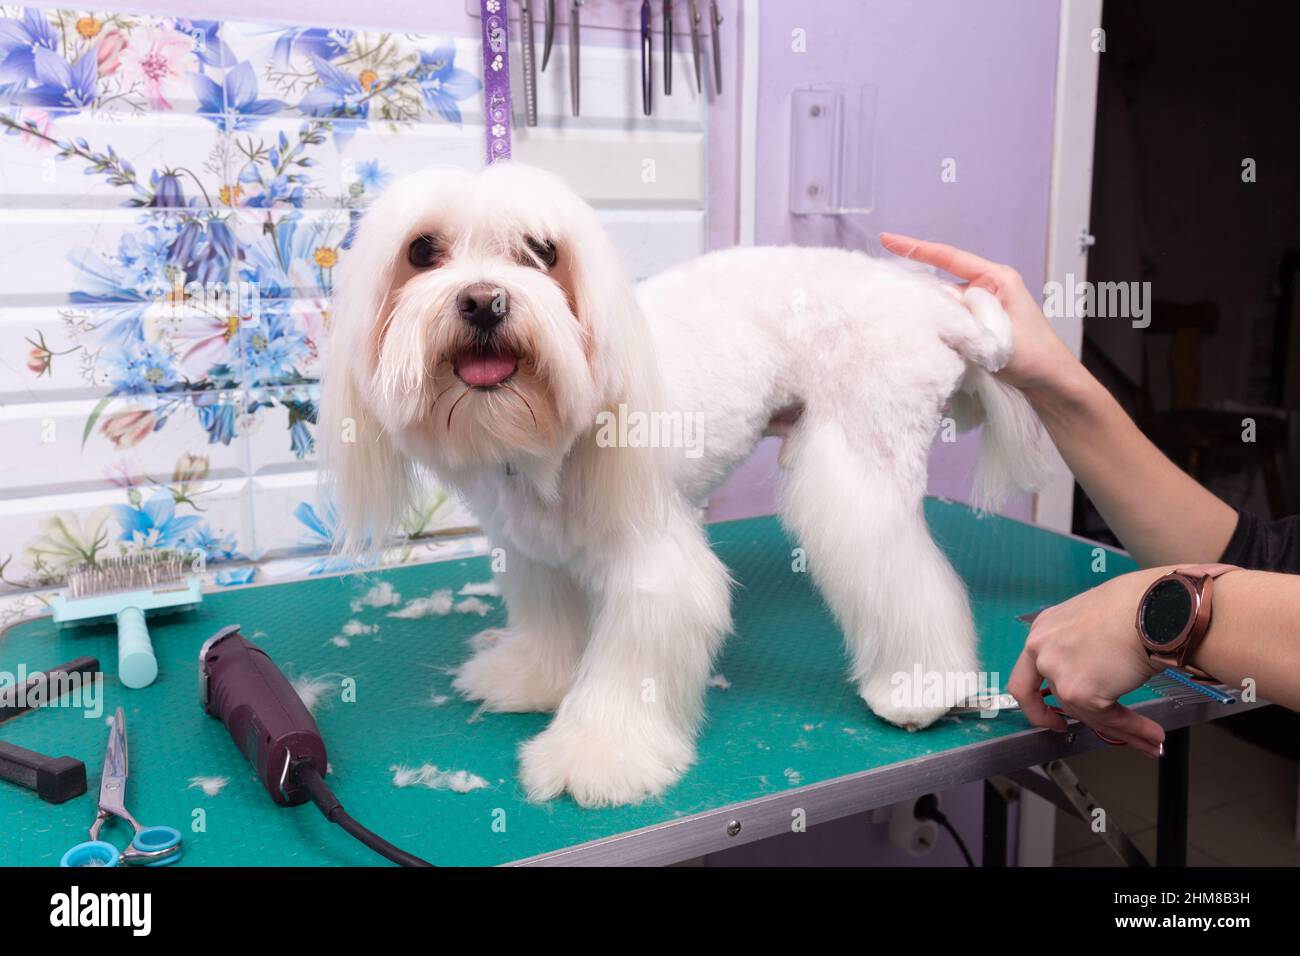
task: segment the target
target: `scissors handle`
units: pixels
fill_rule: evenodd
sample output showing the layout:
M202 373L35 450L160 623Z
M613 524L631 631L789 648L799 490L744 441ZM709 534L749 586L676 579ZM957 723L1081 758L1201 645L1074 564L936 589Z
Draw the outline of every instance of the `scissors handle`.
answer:
M174 828L166 826L141 827L135 835L129 847L122 854L124 860L129 864L151 866L165 866L176 862L180 858L182 837L179 831Z
M165 826L141 827L125 851L120 851L112 844L102 840L94 840L81 843L69 849L60 860L60 867L115 867L124 865L163 866L170 865L180 860L182 836L178 830Z
M64 868L75 867L117 867L120 862L120 853L114 845L105 841L95 840L77 844L63 854L59 866Z

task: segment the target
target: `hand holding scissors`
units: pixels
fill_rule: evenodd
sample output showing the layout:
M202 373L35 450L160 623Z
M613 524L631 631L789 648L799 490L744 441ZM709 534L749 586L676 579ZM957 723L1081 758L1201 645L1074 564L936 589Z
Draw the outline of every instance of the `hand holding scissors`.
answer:
M62 857L60 867L137 865L162 866L176 862L182 854L180 831L164 826L144 827L126 809L124 800L128 773L128 756L125 720L122 708L118 707L110 730L103 768L97 816L89 831L90 839L71 848ZM120 851L112 844L98 838L103 825L114 817L124 820L134 829L134 836L126 848Z

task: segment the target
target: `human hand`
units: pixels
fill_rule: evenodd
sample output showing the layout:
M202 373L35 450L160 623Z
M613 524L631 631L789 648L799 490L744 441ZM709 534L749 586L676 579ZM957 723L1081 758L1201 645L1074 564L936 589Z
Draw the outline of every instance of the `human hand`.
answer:
M1013 330L1013 353L1008 363L998 374L1004 381L1028 393L1061 391L1066 388L1074 374L1082 370L1082 366L1053 329L1017 271L1009 266L997 264L955 247L896 234L882 233L882 245L892 253L939 268L963 280L971 286L985 289L996 296L1011 319Z
M1035 620L1006 688L1016 698L1027 718L1036 725L1064 732L1067 723L1042 700L1039 691L1045 678L1062 709L1094 730L1124 742L1154 758L1160 755L1165 732L1159 724L1116 702L1119 698L1165 668L1150 658L1140 642L1135 623L1138 605L1148 586L1170 568L1145 569L1116 577L1063 603L1042 611Z

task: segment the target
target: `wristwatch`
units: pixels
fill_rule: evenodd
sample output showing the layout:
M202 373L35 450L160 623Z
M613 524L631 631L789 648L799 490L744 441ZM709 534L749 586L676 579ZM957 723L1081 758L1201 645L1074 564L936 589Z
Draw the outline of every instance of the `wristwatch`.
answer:
M1136 625L1143 646L1153 660L1165 666L1188 670L1194 675L1205 678L1211 676L1186 663L1210 627L1214 580L1230 571L1241 570L1237 566L1224 564L1204 564L1178 568L1162 576L1149 586L1139 603Z

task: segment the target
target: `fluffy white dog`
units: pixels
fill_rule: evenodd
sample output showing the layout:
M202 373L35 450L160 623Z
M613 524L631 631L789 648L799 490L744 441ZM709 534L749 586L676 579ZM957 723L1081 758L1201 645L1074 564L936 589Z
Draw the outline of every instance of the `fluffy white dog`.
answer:
M423 469L460 493L506 559L501 579L509 626L480 636L455 685L491 711L554 711L549 728L521 747L521 781L531 800L569 793L582 805L628 804L665 791L691 764L712 662L730 626L728 573L707 544L697 506L767 434L782 434L783 518L807 554L810 571L846 635L857 690L877 716L913 730L931 724L948 706L900 696L891 678L900 673L969 674L977 669L974 629L962 584L929 535L922 511L928 451L947 407L964 428L986 422L976 482L977 500L988 505L1011 486L1032 487L1044 460L1041 431L1022 395L992 378L1011 350L1010 321L992 296L848 251L810 248L737 248L692 260L634 287L593 211L555 176L515 164L498 164L476 174L439 167L406 177L385 191L364 216L339 276L320 432L348 547L372 547L400 518Z

